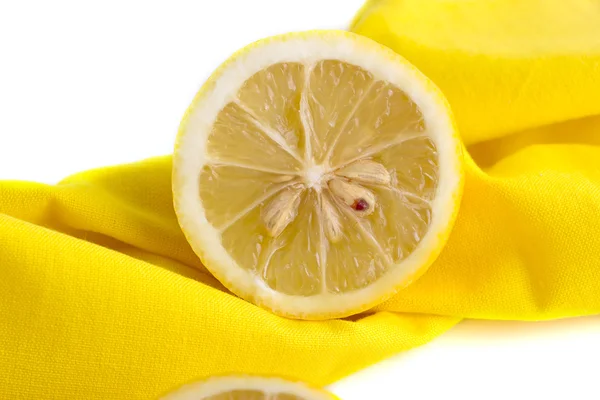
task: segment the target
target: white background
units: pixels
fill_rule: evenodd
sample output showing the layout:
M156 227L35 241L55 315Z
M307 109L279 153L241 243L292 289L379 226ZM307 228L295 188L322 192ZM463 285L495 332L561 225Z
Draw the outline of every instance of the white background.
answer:
M344 28L361 4L361 0L310 0L116 1L20 1L0 0L0 179L22 179L54 183L69 174L83 169L137 160L170 152L179 121L196 91L211 71L234 51L252 41L272 34L316 28ZM599 399L600 316L541 323L467 321L428 345L373 366L330 387L344 400L387 399Z

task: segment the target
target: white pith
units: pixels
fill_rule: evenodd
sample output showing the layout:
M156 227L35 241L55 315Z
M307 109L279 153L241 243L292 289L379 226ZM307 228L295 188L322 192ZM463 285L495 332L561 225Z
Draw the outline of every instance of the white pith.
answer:
M214 85L190 111L187 124L183 129L174 162L178 166L173 177L178 190L175 202L180 223L186 232L192 248L200 255L205 265L234 290L275 311L281 310L288 314L297 316L327 314L344 314L344 310L354 310L381 297L383 293L389 293L408 277L413 275L440 240L439 233L444 231L448 223L448 207L453 204L460 182L460 167L455 155L457 146L452 123L447 113L439 110L443 103L436 91L423 86L424 78L397 55L382 47L377 51L373 51L374 43L367 39L346 35L321 33L317 36L308 35L265 42L240 55L225 67ZM432 217L428 232L413 252L378 280L364 288L340 294L326 292L308 297L287 295L272 289L252 273L238 266L222 244L220 231L207 221L202 204L198 200L199 186L198 173L208 161L206 154L206 142L216 116L225 105L234 100L239 89L248 77L271 65L282 62L299 62L309 65L323 59L337 59L360 67L370 72L377 80L384 80L401 89L414 101L421 111L429 136L434 142L438 151L439 181L434 198L431 203ZM320 188L324 183L323 177L331 172L328 165L309 165L299 174L306 187Z
M317 391L308 387L301 383L288 381L280 378L272 377L238 376L223 376L210 378L204 381L189 384L182 387L170 394L163 397L162 400L200 400L207 397L238 390L263 391L265 395L278 394L290 394L298 396L308 400L330 400L333 398L323 392Z
M326 167L322 165L318 165L312 166L307 167L303 173L304 178L304 182L307 188L313 188L313 187L317 190L321 189L322 181L323 177L327 171Z

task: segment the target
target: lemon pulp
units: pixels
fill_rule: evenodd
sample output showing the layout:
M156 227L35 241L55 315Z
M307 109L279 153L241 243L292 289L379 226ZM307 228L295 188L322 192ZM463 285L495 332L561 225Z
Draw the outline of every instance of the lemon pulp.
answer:
M224 246L240 266L248 269L272 289L292 295L311 295L323 292L335 293L365 287L385 273L390 267L411 253L429 226L431 209L430 202L436 189L438 169L436 146L427 135L420 110L401 90L376 79L365 70L341 61L324 60L311 67L296 63L279 63L259 72L247 80L235 99L218 114L207 145L209 161L200 174L200 195L209 222L222 232ZM392 172L393 182L389 185L366 185L379 199L375 213L363 218L340 209L345 207L329 200L338 210L344 234L339 242L331 243L324 234L318 210L323 197L335 197L322 181L327 174L361 158L379 162ZM295 183L302 186L297 215L278 237L272 237L264 230L260 212L271 198Z
M209 269L236 293L284 315L298 317L340 316L363 309L388 295L433 261L447 236L456 213L462 180L458 141L447 105L435 87L404 61L400 61L367 40L335 33L334 41L322 36L308 40L317 43L323 56L304 56L291 45L281 47L294 55L278 57L291 61L265 62L245 77L244 63L253 63L242 55L223 74L240 74L239 85L229 84L229 96L216 96L222 105L202 106L209 100L200 96L198 114L213 114L194 118L194 106L190 112L191 122L183 126L174 165L174 186L178 216L188 238ZM407 93L395 80L396 69L407 69L422 86ZM362 42L360 51L340 57L336 42ZM391 64L376 68L368 58L383 52L382 60ZM189 161L196 147L202 162ZM224 90L216 80L209 92ZM188 211L200 204L198 218ZM423 96L427 113L417 104ZM213 254L214 248L220 246L220 255Z
M271 376L245 375L226 375L211 377L203 380L185 385L164 396L161 400L337 400L335 396L323 390L311 387L303 383Z

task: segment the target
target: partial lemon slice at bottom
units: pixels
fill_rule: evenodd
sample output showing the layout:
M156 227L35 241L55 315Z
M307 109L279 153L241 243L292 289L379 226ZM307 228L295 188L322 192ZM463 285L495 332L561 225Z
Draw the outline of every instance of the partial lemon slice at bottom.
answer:
M308 319L341 317L361 312L386 299L411 282L429 267L443 248L458 211L463 179L460 141L446 100L434 85L402 57L371 40L347 32L315 31L278 36L258 42L236 53L214 73L195 98L182 123L173 159L173 186L175 210L186 237L207 268L230 290L246 299L283 316Z
M335 396L320 389L310 387L302 383L275 377L245 376L224 376L210 378L206 380L186 385L162 398L162 400L337 400Z

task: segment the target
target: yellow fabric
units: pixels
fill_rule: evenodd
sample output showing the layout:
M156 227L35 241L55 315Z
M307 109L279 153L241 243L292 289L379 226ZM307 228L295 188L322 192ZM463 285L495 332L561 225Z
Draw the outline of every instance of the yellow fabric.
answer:
M600 3L596 0L369 0L351 24L353 31L371 38L391 48L412 62L441 88L449 101L466 144L507 136L511 133L545 125L600 114Z
M600 313L600 48L600 8L595 1L380 0L365 5L352 28L391 47L417 65L439 85L449 98L468 148L465 194L457 224L440 258L420 280L372 312L351 319L320 322L294 321L276 317L227 293L202 267L184 240L172 210L170 187L170 156L77 174L54 186L23 182L0 181L0 398L107 399L148 399L184 382L205 375L232 372L276 373L323 385L395 353L427 342L464 318L537 320Z

